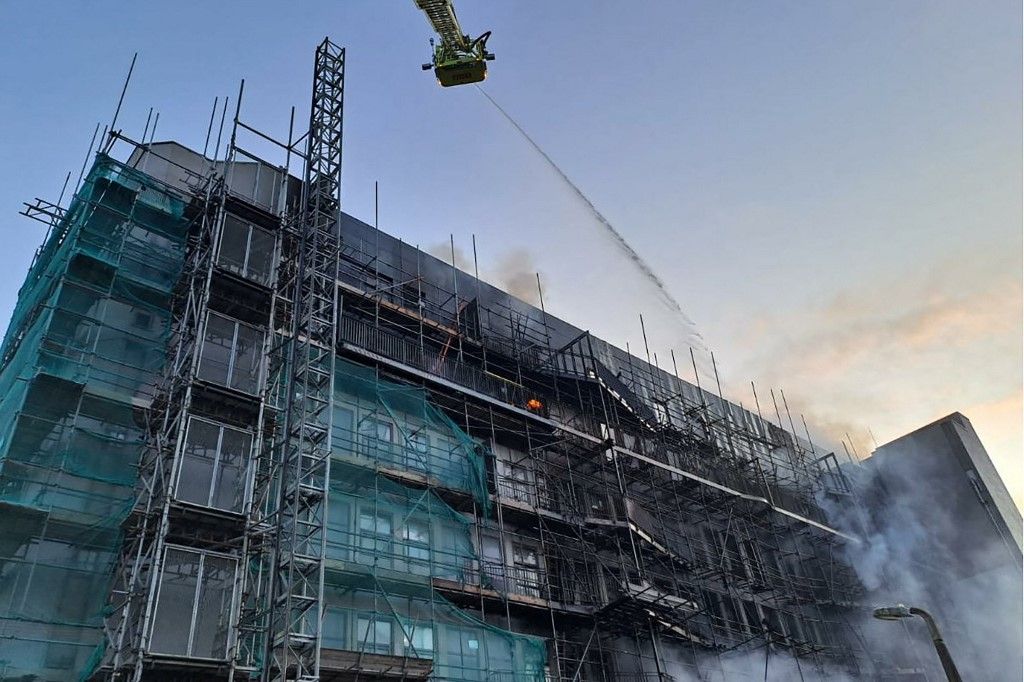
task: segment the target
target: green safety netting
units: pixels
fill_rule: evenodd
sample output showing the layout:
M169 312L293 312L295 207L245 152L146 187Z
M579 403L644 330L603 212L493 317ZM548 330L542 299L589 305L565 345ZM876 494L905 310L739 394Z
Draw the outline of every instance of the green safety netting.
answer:
M0 679L69 680L89 674L102 650L103 612L121 540L120 524L130 507L144 435L138 411L150 402L167 353L170 293L181 272L188 223L182 202L146 176L100 155L64 218L49 237L27 276L3 344L0 372ZM384 622L394 628L392 656L419 644L416 656L430 659L434 679L540 681L546 657L542 640L505 631L475 619L435 594L432 581L480 582L470 523L431 492L397 483L382 474L465 491L487 508L483 449L429 401L422 389L379 380L374 370L338 360L328 543L329 602L324 647L360 651L372 630L375 650L383 655ZM368 619L359 638L360 618Z
M332 447L336 457L362 465L425 477L431 484L471 493L485 510L488 504L483 448L438 408L430 403L424 389L380 379L373 368L338 360L336 365Z
M322 634L323 657L328 667L348 664L368 670L374 665L395 666L394 658L419 659L419 666L430 666L432 680L506 680L510 682L541 682L547 653L543 639L504 630L472 617L436 593L434 579L479 585L482 578L472 540L473 523L447 505L430 489L412 488L389 479L375 470L337 461L332 464L327 549L325 613ZM337 655L347 651L362 655L360 660ZM376 663L365 655L385 656L384 663Z
M332 467L328 514L327 556L329 563L340 567L359 565L355 570L371 570L378 575L386 574L408 580L433 577L464 583L473 580L476 558L471 537L472 522L456 512L429 490L409 488L394 482L371 470L336 461Z
M187 227L183 203L145 176L100 154L68 211L49 236L24 282L2 348L4 363L0 371L0 679L74 680L90 668L90 659L102 639L103 610L120 543L120 524L131 505L136 466L144 437L133 408L148 403L164 361L168 332L170 292L181 271Z
M368 574L349 573L344 581L331 581L326 590L322 641L324 665L337 668L354 659L343 654L349 651L360 656L357 664L366 670L378 663L373 656L386 657L379 665L395 667L397 658L410 659L422 666L430 666L430 678L434 680L457 681L544 682L545 676L546 649L544 639L514 633L488 624L471 616L432 591L429 586L406 583L392 583ZM408 660L403 660L401 664L413 669Z

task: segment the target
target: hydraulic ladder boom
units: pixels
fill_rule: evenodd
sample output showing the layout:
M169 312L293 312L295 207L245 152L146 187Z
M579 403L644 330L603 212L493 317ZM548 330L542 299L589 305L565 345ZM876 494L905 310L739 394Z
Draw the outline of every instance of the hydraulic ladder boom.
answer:
M433 69L440 84L445 87L480 82L486 78L486 62L493 59L494 55L486 50L486 42L490 35L489 31L472 40L462 31L451 0L415 0L417 7L425 13L432 27L440 39L440 43L435 45L432 63L423 65L424 70Z
M441 39L466 50L466 40L459 23L451 0L416 0L416 4L427 16L428 20Z

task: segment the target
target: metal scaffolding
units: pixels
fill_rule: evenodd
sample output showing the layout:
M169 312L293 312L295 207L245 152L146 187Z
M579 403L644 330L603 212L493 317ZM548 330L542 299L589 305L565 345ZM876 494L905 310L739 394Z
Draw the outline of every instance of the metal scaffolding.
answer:
M723 399L716 373L707 381L691 351L692 378L640 359L507 294L455 266L439 260L340 211L345 50L325 39L316 50L309 130L283 143L241 121L241 88L222 159L219 135L213 159L171 143L134 142L112 126L102 161L117 143L131 151L108 202L131 200L159 207L181 227L179 257L143 297L160 303L151 356L128 387L78 380L75 417L46 418L32 393L17 409L32 435L51 428L43 446L16 430L20 464L54 475L65 470L41 456L65 441L89 400L117 398L123 410L92 430L114 434L113 424L134 423L140 443L116 433L122 467L139 469L117 484L136 493L103 544L119 561L94 573L115 578L103 630L105 643L82 677L117 679L349 681L353 679L604 682L741 679L745 661L786 661L804 678L871 674L874 662L850 616L864 590L842 557L853 536L829 522L822 501L856 504L835 457L798 435L784 395L771 393L772 416ZM109 264L90 264L86 273L55 257L71 228L102 234L104 252L143 218L130 211L94 224L88 210L37 202L29 212L47 221L54 233L38 256L2 355L4 368L58 342L32 331L48 314L33 292L46 278L94 280ZM75 352L97 323L91 311L50 334ZM50 653L16 669L44 680L63 679ZM245 135L285 156L275 164L241 145ZM168 249L163 231L138 247L151 255ZM73 356L90 371L109 357ZM83 195L82 206L103 207L98 194ZM294 158L303 161L301 178L290 174ZM107 186L90 174L87 190ZM150 324L133 309L128 322ZM18 536L17 553L32 544Z
M549 326L547 315L506 297L487 300L487 286L450 267L451 285L446 288L436 260L417 252L408 264L400 245L350 237L343 252L341 280L346 296L340 323L341 352L377 367L382 374L421 384L468 434L490 445L489 478L492 512L474 507L478 535L497 534L501 552L488 557L478 537L479 571L458 584L435 580L445 597L504 614L507 627L531 623L527 632L548 637L550 675L568 680L616 678L625 669L667 677L665 647L681 653L690 669L728 674L731 657L751 649L791 658L809 673L840 668L862 673L869 657L845 621L843 610L855 603L861 591L852 570L840 560L843 545L855 539L827 523L817 495L849 495L835 458L783 428L780 409L778 425L728 402L693 384L632 356L612 354L607 345L584 332L553 348L552 340L566 331ZM440 491L456 508L469 509L452 491ZM622 651L623 637L635 642L631 651ZM431 261L431 275L424 276L424 259ZM516 548L529 545L536 557Z
M288 233L285 258L295 258L294 277L279 276L277 296L289 313L283 323L290 328L277 353L271 372L280 372L287 378L283 392L284 406L275 443L277 473L266 480L277 490L268 497L271 503L268 519L274 527L273 566L269 587L269 630L266 637L267 654L263 680L319 680L320 626L322 622L327 511L331 451L330 440L333 409L335 351L338 302L337 277L340 243L339 226L345 50L325 39L316 52L302 209Z

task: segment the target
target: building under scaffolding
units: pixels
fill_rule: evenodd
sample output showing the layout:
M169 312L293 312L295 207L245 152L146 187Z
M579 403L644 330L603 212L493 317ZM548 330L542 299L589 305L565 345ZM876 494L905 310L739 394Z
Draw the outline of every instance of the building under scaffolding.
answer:
M875 678L878 671L851 616L862 591L842 552L853 538L828 524L820 501L851 496L834 458L798 436L785 404L752 412L602 341L339 211L344 51L325 41L317 51L309 133L276 143L234 115L225 152L211 158L172 142L138 142L113 127L69 207L37 202L27 210L52 228L28 274L3 345L0 402L0 677L11 680L152 679L603 681L765 679L770 663L811 680L837 672ZM245 149L245 136L280 149L275 163Z

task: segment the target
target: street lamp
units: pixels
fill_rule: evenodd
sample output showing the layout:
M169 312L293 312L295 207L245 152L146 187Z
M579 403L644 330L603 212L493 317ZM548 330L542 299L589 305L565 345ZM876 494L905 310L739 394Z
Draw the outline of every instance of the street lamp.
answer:
M900 604L895 606L877 608L873 611L873 615L876 619L891 621L918 616L922 618L926 623L935 648L940 659L944 671L949 682L963 682L933 617L926 610Z

